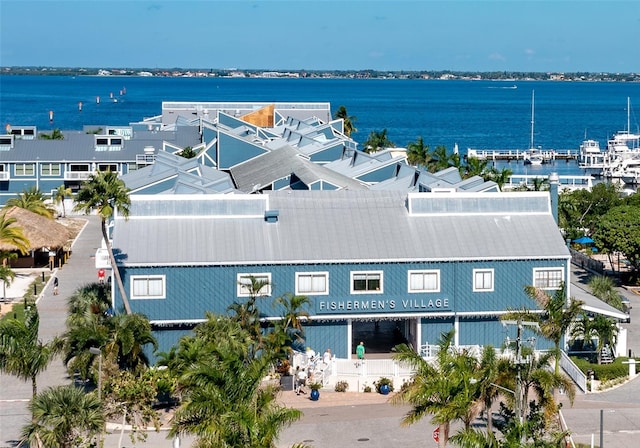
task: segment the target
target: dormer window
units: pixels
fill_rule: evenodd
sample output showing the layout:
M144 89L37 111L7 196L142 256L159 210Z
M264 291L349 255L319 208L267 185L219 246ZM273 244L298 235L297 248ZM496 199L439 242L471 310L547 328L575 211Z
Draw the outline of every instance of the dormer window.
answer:
M123 137L119 136L103 135L95 136L95 151L120 151L123 146Z

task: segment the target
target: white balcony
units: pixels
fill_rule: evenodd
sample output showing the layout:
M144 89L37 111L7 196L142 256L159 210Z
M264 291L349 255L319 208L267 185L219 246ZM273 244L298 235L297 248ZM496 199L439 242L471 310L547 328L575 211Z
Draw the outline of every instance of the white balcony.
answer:
M64 176L64 180L68 181L83 180L87 180L94 173L90 171L65 171Z

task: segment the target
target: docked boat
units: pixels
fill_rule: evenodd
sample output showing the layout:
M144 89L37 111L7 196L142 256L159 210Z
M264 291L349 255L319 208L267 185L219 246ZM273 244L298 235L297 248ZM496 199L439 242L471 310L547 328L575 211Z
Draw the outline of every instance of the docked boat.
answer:
M535 103L535 91L532 91L531 121L531 129L530 142L529 149L523 153L523 160L525 164L536 165L542 165L545 160L540 150L534 147L534 127L535 119L534 121L535 113L534 105Z
M578 163L580 169L584 170L588 175L601 176L605 167L605 161L607 158L607 152L602 150L598 141L591 139L585 139L580 146Z
M636 185L640 183L640 153L633 157L629 157L624 159L620 159L614 164L607 168L606 176L613 179L619 179L625 183L631 185Z

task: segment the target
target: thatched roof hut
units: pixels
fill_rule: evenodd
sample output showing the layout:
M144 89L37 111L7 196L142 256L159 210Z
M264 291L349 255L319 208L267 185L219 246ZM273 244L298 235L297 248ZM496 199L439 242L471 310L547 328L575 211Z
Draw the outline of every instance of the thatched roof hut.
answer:
M51 250L64 248L68 243L70 238L70 234L66 227L53 220L24 209L15 206L5 210L0 211L0 215L6 213L6 218L16 218L15 226L22 228L24 234L30 243L30 249L34 251L42 249L46 249ZM3 241L0 245L0 250L9 251L13 251L17 249L16 247Z

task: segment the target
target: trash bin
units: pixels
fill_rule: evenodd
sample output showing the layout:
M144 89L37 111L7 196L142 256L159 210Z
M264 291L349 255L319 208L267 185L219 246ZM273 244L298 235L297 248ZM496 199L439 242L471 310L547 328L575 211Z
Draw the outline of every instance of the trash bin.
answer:
M280 381L280 385L282 390L285 391L293 391L294 389L294 376L289 375L287 376L281 376Z

